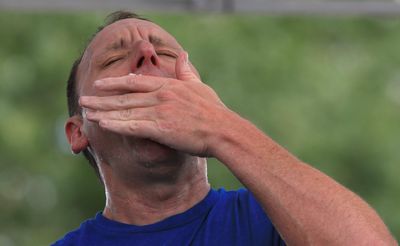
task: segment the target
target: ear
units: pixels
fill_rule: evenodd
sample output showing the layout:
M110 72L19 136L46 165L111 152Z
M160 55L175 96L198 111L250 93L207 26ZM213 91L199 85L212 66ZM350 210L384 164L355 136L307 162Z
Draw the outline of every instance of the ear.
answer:
M89 144L89 142L85 134L82 129L83 129L83 122L81 117L76 115L71 117L67 120L67 121L65 125L65 133L68 141L71 147L72 153L77 154L86 149Z

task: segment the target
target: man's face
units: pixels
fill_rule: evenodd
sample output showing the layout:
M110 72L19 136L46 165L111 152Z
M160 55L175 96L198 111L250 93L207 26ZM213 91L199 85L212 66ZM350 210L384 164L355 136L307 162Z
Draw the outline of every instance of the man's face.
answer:
M93 85L94 81L102 78L126 76L130 73L176 78L175 67L176 59L182 48L173 37L160 27L148 21L133 19L124 19L111 24L98 33L89 45L84 54L78 72L78 84L77 89L79 96L106 96L114 94L120 94L121 92L106 93L96 90ZM176 163L180 158L184 158L183 154L164 146L149 140L119 135L101 129L97 124L84 119L84 128L91 150L99 160L107 163L117 171L121 170L121 175L135 175L130 172L132 164L144 169L155 168L166 168L156 163ZM167 169L173 166L167 165Z

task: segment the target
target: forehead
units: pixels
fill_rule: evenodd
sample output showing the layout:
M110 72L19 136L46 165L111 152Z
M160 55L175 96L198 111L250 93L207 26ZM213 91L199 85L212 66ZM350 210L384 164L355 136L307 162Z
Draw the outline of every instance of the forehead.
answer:
M114 44L120 42L121 39L124 39L124 42L128 43L143 39L148 40L152 36L160 39L162 43L177 49L180 50L182 48L173 36L156 24L149 21L131 18L117 21L107 26L102 30L96 34L85 50L77 71L77 80L83 79L86 80L89 72L87 71L91 71L93 58Z
M107 26L96 35L90 43L85 52L91 55L97 51L105 48L120 40L122 38L129 42L140 39L148 39L151 35L161 39L163 42L168 43L175 46L179 46L175 38L162 28L156 24L149 21L131 18L118 21Z

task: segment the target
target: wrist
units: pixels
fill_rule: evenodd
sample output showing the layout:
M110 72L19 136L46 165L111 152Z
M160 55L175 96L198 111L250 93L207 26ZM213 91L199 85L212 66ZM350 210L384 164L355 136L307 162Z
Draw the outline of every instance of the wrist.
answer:
M242 143L246 137L246 133L252 125L248 121L229 109L224 107L225 108L220 108L219 112L216 113L217 118L215 119L216 125L212 130L209 140L208 149L209 155L223 162L225 156L230 153L233 154Z

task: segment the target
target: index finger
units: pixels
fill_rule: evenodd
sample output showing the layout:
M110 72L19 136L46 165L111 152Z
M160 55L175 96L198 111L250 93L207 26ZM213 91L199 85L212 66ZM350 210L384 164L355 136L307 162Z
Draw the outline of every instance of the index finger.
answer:
M128 74L130 75L119 77L105 78L98 80L94 81L94 86L98 89L105 91L113 91L118 90L134 92L149 92L154 91L162 87L164 82L161 77L158 79L155 78L150 80L146 79L146 80L141 79L141 77L148 77L146 76L132 74Z

